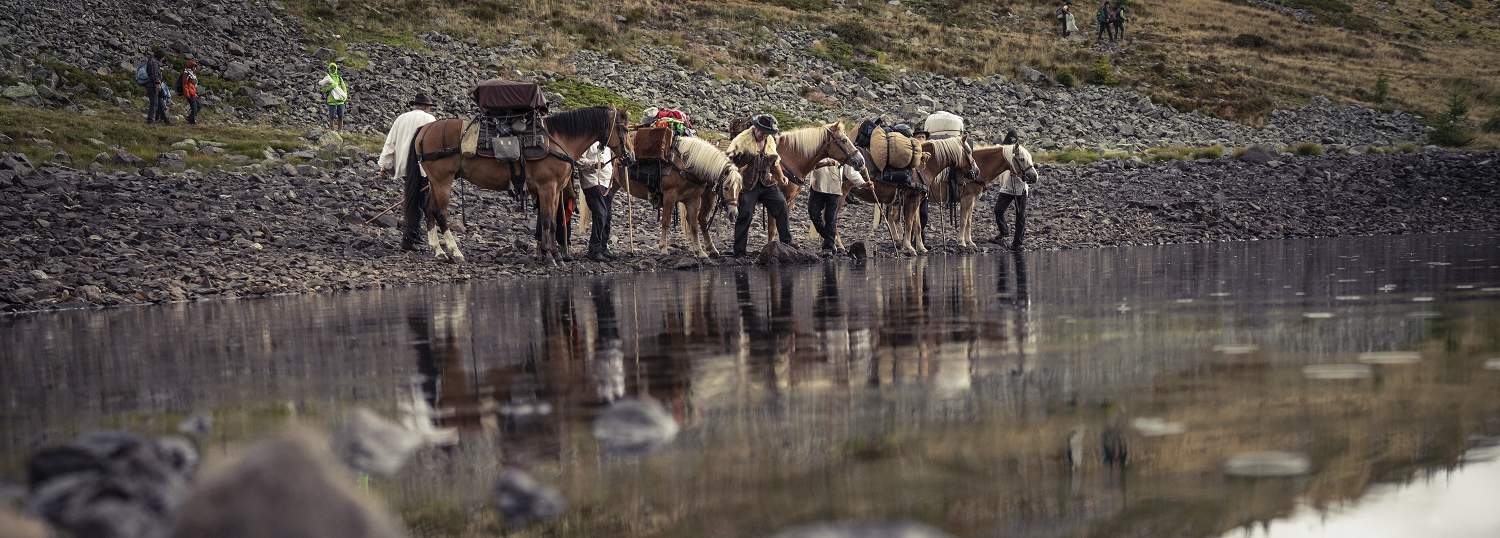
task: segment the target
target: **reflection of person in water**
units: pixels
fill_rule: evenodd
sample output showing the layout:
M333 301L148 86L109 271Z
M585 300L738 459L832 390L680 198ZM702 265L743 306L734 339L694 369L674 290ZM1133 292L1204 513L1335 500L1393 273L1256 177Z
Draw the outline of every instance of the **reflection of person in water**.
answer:
M1015 352L1015 362L1011 371L1013 375L1019 375L1031 369L1026 357L1029 348L1034 345L1030 329L1030 306L1027 264L1024 254L1020 252L1014 252L1008 261L1004 256L998 257L997 278L997 295L1007 299L1013 309L1012 320L1008 328L1014 332L1007 331L1006 337L1013 343ZM1014 265L1013 275L1009 268Z
M816 295L813 307L814 325L819 341L819 351L827 363L834 366L839 375L841 383L847 383L847 371L851 344L847 318L839 290L836 265L830 263L823 266L821 282Z
M770 388L777 390L789 384L787 376L791 353L795 348L795 336L792 317L793 289L790 279L783 279L779 271L770 271L770 316L766 319L761 317L750 288L749 275L745 270L735 271L736 295L739 306L742 326L752 360L767 367L766 373Z
M601 402L607 403L623 398L625 391L624 356L619 330L619 322L615 310L615 297L607 279L599 279L590 287L596 318L598 335L595 345L594 359L591 368L597 394Z

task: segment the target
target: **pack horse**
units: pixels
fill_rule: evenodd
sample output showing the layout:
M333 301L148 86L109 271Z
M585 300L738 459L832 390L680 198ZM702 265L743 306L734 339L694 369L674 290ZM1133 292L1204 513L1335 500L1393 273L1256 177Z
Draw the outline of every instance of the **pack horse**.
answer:
M429 218L428 241L436 256L462 262L464 258L455 234L448 229L449 205L454 184L460 177L484 189L500 191L523 189L538 201L538 255L552 264L566 257L567 244L556 240L563 199L574 178L576 161L596 142L608 147L627 166L634 158L628 131L628 113L619 107L593 107L547 115L547 105L539 85L495 79L480 84L470 93L483 113L470 120L455 118L439 120L422 128L414 138L412 148L429 180L430 192L425 210Z

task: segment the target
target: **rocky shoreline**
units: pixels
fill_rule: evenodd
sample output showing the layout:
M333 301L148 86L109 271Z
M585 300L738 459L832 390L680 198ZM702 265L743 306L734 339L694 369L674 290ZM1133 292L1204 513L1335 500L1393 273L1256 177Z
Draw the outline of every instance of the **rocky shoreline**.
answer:
M309 167L232 172L88 172L52 165L33 167L13 153L0 158L0 242L7 254L0 262L0 310L10 312L266 296L426 284L753 264L755 259L715 258L700 260L678 246L664 257L654 250L658 236L648 203L622 197L616 203L615 251L625 257L604 263L576 260L558 268L536 262L530 233L533 217L506 194L463 189L454 213L469 220L461 243L470 263L456 265L399 250L398 216L379 213L399 199L398 184L369 174L371 156L328 170ZM1285 238L1500 230L1500 153L1431 152L1410 154L1301 157L1284 154L1264 163L1230 158L1148 164L1117 160L1085 165L1045 165L1029 206L1027 249L1046 249ZM946 208L934 204L927 243L934 255L960 254ZM849 205L840 220L847 244L869 240L870 205ZM813 248L805 198L793 202L791 216L798 247ZM976 211L974 236L979 242L996 234L989 195ZM731 224L720 216L713 225L716 243L727 252ZM901 256L882 235L870 250L875 257ZM579 253L586 242L586 229L576 228L571 251ZM750 238L752 249L764 245L758 225ZM680 231L673 231L673 245L684 243ZM635 221L633 237L625 223Z

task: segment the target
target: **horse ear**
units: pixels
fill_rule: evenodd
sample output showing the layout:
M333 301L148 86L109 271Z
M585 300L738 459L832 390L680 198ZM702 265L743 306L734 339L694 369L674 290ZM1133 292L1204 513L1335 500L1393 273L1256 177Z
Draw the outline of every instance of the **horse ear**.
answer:
M835 132L843 132L843 125L841 121L836 121L829 125L829 129Z

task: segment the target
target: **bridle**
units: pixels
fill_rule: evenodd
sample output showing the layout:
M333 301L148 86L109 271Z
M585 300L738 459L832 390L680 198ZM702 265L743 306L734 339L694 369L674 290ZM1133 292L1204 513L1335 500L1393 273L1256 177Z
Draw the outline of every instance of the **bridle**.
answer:
M596 141L605 147L609 147L610 141L618 137L621 143L621 150L614 153L611 159L603 164L608 165L619 159L626 166L631 166L636 162L632 151L625 147L625 137L628 127L618 121L620 112L618 108L610 107L610 129Z
M1013 144L1013 151L1009 153L1002 150L1002 157L1006 159L1007 165L1018 178L1024 178L1026 173L1037 168L1035 162L1028 163L1027 167L1023 169L1017 167L1016 160L1012 155L1012 153L1017 154L1021 149L1020 143Z
M861 157L860 153L856 148L852 148L852 141L848 140L847 136L835 143L837 135L831 126L824 126L826 136L825 136L815 155L827 153L827 148L832 145L838 148L844 155L841 164L852 165L852 162ZM844 144L848 144L847 148Z

